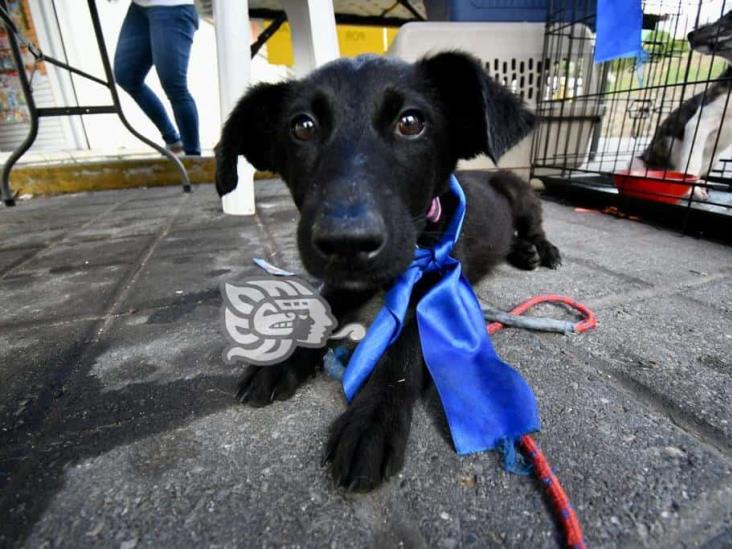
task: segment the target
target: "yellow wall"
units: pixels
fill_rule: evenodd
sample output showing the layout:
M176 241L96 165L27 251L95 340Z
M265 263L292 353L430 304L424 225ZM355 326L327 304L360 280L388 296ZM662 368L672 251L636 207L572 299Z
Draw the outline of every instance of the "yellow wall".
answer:
M367 53L384 54L395 37L398 29L347 25L338 25L337 30L339 45L341 56L349 57ZM270 39L267 43L268 53L268 61L273 64L278 64L292 66L294 61L289 23L285 23ZM270 23L265 22L265 27Z

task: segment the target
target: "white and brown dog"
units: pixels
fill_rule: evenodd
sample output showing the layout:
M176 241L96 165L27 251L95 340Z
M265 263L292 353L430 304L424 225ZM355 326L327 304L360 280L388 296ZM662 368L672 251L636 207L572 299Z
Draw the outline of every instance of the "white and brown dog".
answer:
M715 22L701 27L689 33L687 38L692 49L700 53L721 57L731 64L725 71L702 92L690 98L673 111L668 116L658 127L649 145L639 158L634 159L631 169L644 169L673 170L695 175L701 178L706 177L725 150L732 145L732 103L727 99L732 89L732 10ZM694 197L703 200L708 199L708 192L702 187L694 187Z

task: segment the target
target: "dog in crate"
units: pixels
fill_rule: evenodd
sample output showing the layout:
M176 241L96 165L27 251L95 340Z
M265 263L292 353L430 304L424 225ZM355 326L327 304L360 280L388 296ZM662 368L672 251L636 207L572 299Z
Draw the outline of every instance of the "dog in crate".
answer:
M639 158L634 159L631 168L681 171L703 178L707 176L723 152L732 145L732 106L727 99L732 89L732 10L715 22L701 27L689 33L687 38L692 49L700 53L723 58L730 64L724 72L703 91L687 100L671 113L658 127L649 145ZM705 201L709 193L701 186L694 186L694 198Z
M229 193L237 184L237 155L243 155L258 169L281 173L301 214L296 236L305 270L325 283L321 292L340 324L357 321L370 326L385 293L413 260L417 247L429 248L439 243L458 204L448 187L458 160L484 153L496 160L531 131L536 119L520 98L488 76L478 59L457 51L430 56L412 64L391 57L367 56L333 61L300 80L254 86L241 100L225 124L216 152L216 183L219 194ZM370 490L402 468L414 404L428 380L412 302L402 333L387 350L346 411L332 425L323 460L330 462L335 482L351 490ZM469 282L475 284L504 259L520 269L555 268L561 263L559 251L547 240L542 225L541 203L529 184L507 171L491 173L461 172L456 175L467 197L463 231L454 251ZM255 407L290 398L319 369L327 348L298 347L290 357L272 366L250 366L240 384L239 401Z

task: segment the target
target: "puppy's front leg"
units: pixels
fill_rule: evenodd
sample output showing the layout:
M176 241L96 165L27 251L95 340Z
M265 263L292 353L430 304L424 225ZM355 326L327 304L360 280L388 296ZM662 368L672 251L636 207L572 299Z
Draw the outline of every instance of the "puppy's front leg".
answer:
M321 362L326 349L318 349L297 347L291 356L281 363L269 366L249 366L240 382L237 398L243 404L248 404L255 407L265 406L276 400L286 400L293 396L297 388L309 378L314 376L317 367Z
M331 427L323 463L330 461L333 477L336 483L350 490L363 491L372 489L401 469L411 424L413 405L421 389L424 370L416 321L412 318L404 327L400 337L386 352L345 413L338 418Z
M249 366L240 383L237 398L242 403L257 407L265 406L276 400L286 400L293 396L298 387L308 379L314 376L317 368L321 363L327 347L317 349L297 347L291 356L281 363L270 366ZM359 306L366 297L351 293L346 294L326 288L320 294L331 306L331 311L339 322L352 308Z

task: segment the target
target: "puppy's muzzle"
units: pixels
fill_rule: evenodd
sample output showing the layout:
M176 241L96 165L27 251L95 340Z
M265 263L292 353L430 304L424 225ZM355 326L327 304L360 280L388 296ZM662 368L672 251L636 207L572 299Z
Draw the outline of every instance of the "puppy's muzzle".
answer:
M376 259L385 246L387 239L387 227L382 215L375 208L360 204L354 204L343 206L325 206L312 227L312 246L322 256L330 261L367 262Z
M703 53L708 52L726 51L732 48L732 29L722 29L715 27L702 27L688 33L687 38L691 47Z

